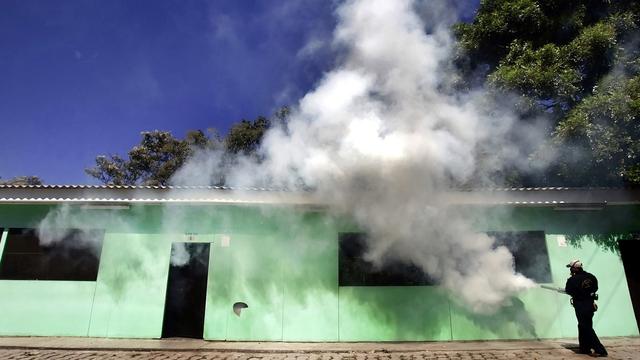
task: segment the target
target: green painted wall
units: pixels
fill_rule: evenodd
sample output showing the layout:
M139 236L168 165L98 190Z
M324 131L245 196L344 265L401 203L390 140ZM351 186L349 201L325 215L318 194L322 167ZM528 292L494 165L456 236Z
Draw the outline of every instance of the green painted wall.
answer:
M0 335L41 336L87 336L90 321L93 296L96 284L92 282L40 281L0 281Z
M76 224L93 224L106 230L97 282L29 281L0 281L0 335L44 335L158 338L161 334L171 243L185 240L184 233L198 233L201 241L211 241L204 338L218 340L314 341L395 341L540 338L576 337L576 321L567 296L542 289L532 289L521 294L498 313L490 316L473 314L461 307L440 288L431 286L399 287L338 287L338 232L355 230L354 226L341 219L335 220L322 213L293 208L229 206L177 205L173 206L139 206L126 210L81 210L73 207L70 213ZM572 258L581 258L588 270L600 279L600 308L594 319L595 330L602 336L638 336L623 268L618 255L586 237L579 237L567 246L559 245L562 235L640 231L640 207L617 207L595 212L559 212L549 208L483 209L475 214L477 230L545 230L554 286L564 286L568 273L564 265ZM0 227L34 227L53 207L26 205L1 205L0 210ZM232 304L238 300L250 305L237 317L232 311Z
M412 341L435 340L451 340L449 303L448 299L438 288L422 286L400 287L384 286L386 287L340 287L339 308L339 335L341 341Z
M252 227L239 230L229 235L228 246L221 246L222 241L215 241L211 251L209 281L204 337L208 339L226 340L315 341L338 341L337 233L331 222L318 213L298 214L289 211L266 215L278 227L269 229ZM250 307L237 316L232 312L232 305L236 302L245 302Z
M97 337L159 338L161 334L172 238L178 238L178 236L151 234L108 233L105 237L98 276L95 287L95 297L88 336Z
M95 288L95 282L77 281L72 282L62 281L26 281L4 280L0 282L0 335L47 336L87 336L91 315L91 310ZM0 238L0 258L1 260L8 232L5 228Z

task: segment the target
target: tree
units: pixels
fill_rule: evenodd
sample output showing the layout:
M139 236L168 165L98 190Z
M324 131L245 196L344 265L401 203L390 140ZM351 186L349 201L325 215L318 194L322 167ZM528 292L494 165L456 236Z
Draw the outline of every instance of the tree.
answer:
M159 131L143 132L141 142L130 150L126 159L118 155L101 155L96 157L96 166L84 170L86 173L105 184L118 185L168 185L171 178L182 165L198 151L216 151L222 158L221 165L222 181L224 177L224 171L234 164L239 156L252 157L259 161L257 153L265 133L272 125L272 120L259 115L254 121L242 120L234 124L229 131L226 137L222 138L215 129L209 129L206 134L200 130L194 130L187 133L183 139L177 139L169 131ZM290 113L289 108L283 107L276 112L273 117L273 123L284 124ZM222 185L221 182L214 185Z
M640 184L640 75L629 79L621 76L604 81L598 89L569 112L568 116L557 126L554 141L570 148L574 155L579 157L578 166L573 164L568 156L561 156L558 171L563 177L568 178L572 175L567 172L577 172L587 185L614 184L621 179L627 184Z
M106 184L117 185L134 185L138 184L154 186L161 185L167 185L170 178L193 152L195 148L204 148L210 146L210 140L199 130L188 133L184 140L176 139L170 132L157 130L149 132L142 132L142 138L140 144L133 147L128 153L128 160L116 155L101 155L96 158L96 166L85 170L87 174Z
M271 121L263 116L260 116L253 121L242 120L231 127L227 136L224 141L225 148L229 153L247 155L254 154L261 144L264 135L271 125Z
M0 179L0 185L43 185L43 181L37 176L18 176L7 180L4 180Z
M189 147L193 150L221 150L223 146L223 141L218 132L215 128L207 128L207 134L201 130L195 130L189 131L186 135L184 140Z
M628 184L640 184L637 149L635 144L640 142L640 125L636 105L637 78L640 73L640 55L638 48L640 17L640 3L629 0L612 1L606 0L483 0L472 23L456 25L455 32L460 44L456 64L468 88L479 81L486 84L498 95L503 93L516 94L521 100L516 106L523 121L542 114L553 119L555 130L549 135L553 140L541 145L539 152L554 152L560 155L542 179L544 184L569 185L617 185L624 181Z

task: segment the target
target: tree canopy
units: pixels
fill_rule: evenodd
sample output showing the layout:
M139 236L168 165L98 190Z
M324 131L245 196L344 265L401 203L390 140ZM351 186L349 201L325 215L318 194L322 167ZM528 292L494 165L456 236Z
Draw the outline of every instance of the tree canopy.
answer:
M640 19L640 5L637 1L581 0L483 0L473 21L456 25L455 30L460 49L456 62L468 86L480 81L494 91L516 94L521 98L519 108L522 119L542 114L552 120L554 127L548 143L540 146L554 149L559 155L545 175L537 180L543 184L583 186L588 185L640 184L640 157L637 144L640 140L640 120L638 110L638 85L640 73L639 29Z
M0 178L0 185L42 185L43 183L42 179L41 179L37 176L17 176L6 180L4 180Z
M225 149L231 153L247 155L255 153L261 144L262 138L265 132L270 126L270 120L262 116L259 116L256 120L252 121L242 120L231 127L227 136L224 141Z
M233 162L236 156L254 156L259 148L264 134L271 125L271 120L260 116L254 120L241 120L232 126L225 138L221 138L217 131L212 129L206 133L200 130L189 131L183 139L176 138L170 132L157 130L141 133L142 138L139 144L129 150L126 158L116 155L101 155L96 157L94 167L85 169L86 173L105 184L118 185L147 185L151 186L168 185L171 178L181 166L199 150L219 151L223 157L223 166ZM288 108L283 108L278 111L274 117L278 121L284 120L288 114Z

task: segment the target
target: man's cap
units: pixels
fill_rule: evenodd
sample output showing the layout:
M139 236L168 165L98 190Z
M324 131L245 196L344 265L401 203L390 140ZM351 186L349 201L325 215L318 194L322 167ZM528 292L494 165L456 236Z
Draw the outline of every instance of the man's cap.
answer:
M577 260L573 260L568 264L565 266L568 268L582 268L582 266L583 266L581 261L576 259Z

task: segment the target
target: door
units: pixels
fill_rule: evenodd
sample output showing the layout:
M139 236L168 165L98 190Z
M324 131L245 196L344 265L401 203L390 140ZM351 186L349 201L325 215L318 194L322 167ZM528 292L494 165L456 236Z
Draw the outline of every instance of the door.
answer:
M204 320L210 243L193 243L177 242L172 244L172 253L167 286L162 336L163 338L172 337L203 338Z
M619 240L619 247L625 271L630 294L638 326L640 329L640 262L637 257L640 252L640 239L636 239L632 240Z

